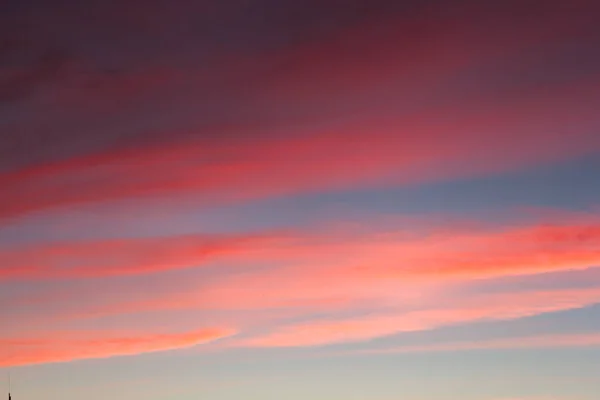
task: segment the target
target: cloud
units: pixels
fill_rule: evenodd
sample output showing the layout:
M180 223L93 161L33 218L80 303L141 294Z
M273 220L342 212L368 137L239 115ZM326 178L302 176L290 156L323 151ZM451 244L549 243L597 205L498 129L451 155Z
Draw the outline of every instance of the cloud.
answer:
M431 263L426 262L416 265L415 270L417 274L429 274L436 276L483 278L505 275L531 274L555 271L579 269L578 265L597 266L599 262L598 257L600 249L600 227L594 223L577 225L546 224L538 226L510 229L490 235L480 234L451 235L440 240Z
M190 332L181 333L149 334L140 334L128 336L116 335L110 332L71 332L64 334L46 332L43 336L32 338L22 338L16 339L0 338L0 367L62 362L85 359L104 358L186 348L214 341L232 335L232 330L220 328L209 328Z
M67 220L75 207L101 207L118 227L113 205L137 208L142 202L190 200L197 208L308 193L414 185L504 173L573 159L600 152L598 105L600 100L597 14L577 7L595 2L582 0L567 8L561 1L539 1L539 8L511 1L498 7L490 2L414 2L383 0L335 0L231 2L201 1L172 6L161 0L52 5L33 0L37 7L12 6L0 18L1 64L0 219L20 224L22 216L66 211ZM567 218L553 225L522 224L487 227L433 227L416 233L412 226L363 232L314 227L294 231L231 235L202 235L45 243L0 249L0 316L11 315L12 324L0 339L0 365L23 365L115 356L190 347L240 333L246 339L232 338L231 347L316 346L367 341L403 332L430 330L451 325L513 319L588 306L600 302L598 287L538 289L513 288L500 293L481 293L481 286L500 278L582 270L600 266L600 226L595 218L584 221ZM235 330L216 328L159 333L159 314L181 326L205 316L209 326L235 326ZM98 330L101 324L145 326L147 333L121 333ZM545 344L596 343L594 338L551 337ZM494 339L474 346L507 348L516 342ZM438 351L467 345L453 343L438 346Z
M112 113L102 106L97 114L68 107L53 107L30 118L31 108L15 114L16 122L4 130L14 137L26 137L32 140L1 152L4 158L16 161L0 177L0 185L11 188L0 202L1 218L17 217L32 212L117 201L195 195L200 205L317 191L326 191L386 184L400 185L483 175L567 159L600 150L597 128L598 74L581 72L557 73L541 83L530 78L576 57L564 53L585 38L592 25L588 14L565 10L554 3L545 7L543 18L526 13L493 13L487 8L472 10L466 5L427 12L417 7L408 14L376 12L377 17L343 25L338 31L323 33L319 40L291 41L270 51L229 54L202 60L203 69L191 62L172 62L170 69L149 63L127 63L115 74L100 73L102 79L68 104L86 103L86 91L92 99L103 97L116 106ZM128 107L121 106L128 90L144 95ZM299 18L288 3L272 13ZM251 18L256 26L259 18L246 8L239 19ZM290 27L272 16L267 19L283 30ZM51 143L59 135L60 145L48 146L40 135ZM305 9L308 21L318 17ZM238 28L238 16L227 20ZM382 2L378 7L391 7L391 2ZM327 4L331 10L348 9ZM264 34L256 42L275 36ZM226 6L225 15L236 14Z
M266 235L229 236L191 235L187 236L96 241L67 243L46 243L15 249L0 251L0 261L4 265L0 270L0 279L62 279L136 275L202 266L212 261L224 258L232 258L248 252L251 248L267 246L277 238L270 238Z
M590 95L577 99L567 95L542 102L559 104L513 104L511 110L491 109L446 110L442 113L408 118L371 118L308 128L303 133L260 139L260 131L254 140L214 140L143 148L72 159L52 165L35 167L0 176L0 184L11 189L0 203L3 218L18 216L29 212L85 204L168 196L199 195L199 206L225 201L237 201L303 192L326 191L386 184L408 184L494 173L540 163L560 160L600 150L600 141L594 131L597 121L591 125L577 122L577 115L593 112L589 105L596 101ZM518 109L528 109L526 114Z
M266 248L257 248L243 255L244 259L277 265L257 272L227 276L204 288L201 294L191 296L189 300L196 304L209 304L226 308L273 307L292 305L302 306L303 302L379 302L392 304L397 301L425 297L441 288L475 280L563 271L581 270L600 265L600 238L594 225L565 225L554 226L531 226L483 231L453 229L434 231L423 235L412 236L409 231L383 232L377 234L337 236L331 235L298 237L273 243Z
M92 242L72 242L54 246L46 243L37 248L9 249L2 253L4 279L24 278L40 280L42 291L31 292L7 291L3 296L3 303L12 305L2 313L14 312L11 317L20 336L46 326L77 323L92 324L101 316L105 321L126 316L128 321L147 321L148 313L175 312L206 316L216 321L215 326L233 326L247 338L231 340L232 346L270 347L313 346L366 341L403 332L430 330L445 326L495 320L508 320L589 306L600 302L600 289L594 286L577 288L563 287L542 290L521 285L519 289L503 287L492 292L477 290L499 278L573 271L600 266L600 231L594 219L562 216L553 223L500 226L455 225L396 229L323 229L212 237L208 235ZM158 273L192 267L209 271L198 276L191 274L165 279ZM84 278L81 285L69 284L71 278ZM154 279L141 281L141 276L150 274ZM93 279L112 275L112 280ZM53 285L43 288L52 279ZM70 289L65 293L65 281Z
M10 318L23 321L24 330L31 313L44 314L36 320L43 324L125 315L142 317L149 312L176 311L214 314L244 331L254 325L238 314L245 312L262 321L271 331L239 343L250 346L308 346L365 341L402 332L435 329L444 326L494 320L506 320L583 307L600 302L600 291L597 287L538 289L506 289L501 292L483 293L470 291L500 278L583 270L600 265L600 231L593 220L566 219L554 224L495 227L437 227L430 231L347 231L339 236L328 231L223 237L180 237L92 243L73 243L55 247L43 245L42 250L26 249L12 255L14 261L18 254L22 261L16 265L4 254L5 279L11 279L28 260L39 260L38 267L21 270L21 277L43 279L89 278L89 283L65 293L57 286L61 293L9 294L5 299L18 314ZM207 268L211 273L166 280L158 276L132 291L128 283L94 283L94 277L140 275L190 267ZM289 323L299 317L304 323Z
M430 330L446 326L494 320L511 320L551 312L566 310L588 306L600 302L600 288L591 289L559 290L505 293L493 295L463 296L452 299L440 299L443 305L425 309L397 313L388 312L342 320L312 321L305 323L282 327L264 335L240 341L237 345L256 347L279 347L318 346L342 343L367 341L404 332Z
M342 282L358 282L362 284L405 281L412 283L478 279L584 269L600 265L600 226L596 221L565 218L554 223L483 227L471 226L431 226L417 230L409 228L347 229L343 232L326 224L303 230L224 235L200 235L70 242L43 243L0 250L0 279L55 279L135 275L206 266L217 261L227 261L230 265L259 264L277 264L277 268L262 269L258 274L232 278L231 287L262 288L265 282L294 282L299 285L314 286L335 276L343 276ZM235 283L240 278L246 282Z

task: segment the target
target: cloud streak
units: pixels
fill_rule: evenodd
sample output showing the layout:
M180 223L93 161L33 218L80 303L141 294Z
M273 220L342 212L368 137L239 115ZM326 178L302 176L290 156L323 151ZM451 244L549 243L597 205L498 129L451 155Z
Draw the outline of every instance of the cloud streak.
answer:
M0 279L28 278L32 279L63 278L75 278L136 275L205 266L218 261L226 261L232 264L265 263L279 263L279 267L260 275L252 286L261 287L260 279L315 283L336 274L342 274L347 281L356 280L362 282L390 280L449 280L476 279L582 269L600 265L600 226L595 220L566 219L552 223L489 227L432 226L417 233L408 229L347 230L344 234L326 225L303 230L230 235L192 235L138 239L45 243L0 250Z
M191 332L158 334L158 333L125 336L108 332L80 332L76 336L73 332L66 334L54 334L50 331L42 337L13 339L9 338L0 338L0 367L29 365L34 364L65 362L84 359L96 359L163 351L186 348L211 342L232 335L233 331L229 329L219 328L208 328Z
M483 295L451 299L440 299L442 303L448 303L448 305L413 311L382 314L343 320L317 321L283 327L265 335L240 341L240 346L261 347L289 347L320 346L332 344L360 342L401 333L436 329L440 327L486 321L519 319L545 313L566 310L588 306L600 302L600 289L538 291L518 293L504 293L497 295Z
M83 289L78 290L76 285L67 293L50 290L33 294L7 293L6 302L23 311L13 318L26 318L32 310L44 309L45 319L83 318L175 310L233 311L292 310L294 315L321 310L337 311L355 308L419 307L431 301L439 301L462 285L475 285L501 278L583 270L600 266L600 230L594 220L564 219L553 224L523 224L515 226L477 227L439 226L418 230L346 230L343 235L333 228L243 235L208 235L91 242L45 244L18 249L6 249L0 252L0 278L6 283L25 280L59 284L66 280L78 279ZM119 282L126 277L129 281L150 275L155 279L152 290L132 290ZM183 278L173 274L168 280L161 278L161 273L185 270ZM114 278L94 287L95 278Z
M66 279L137 275L203 266L212 261L225 258L235 258L255 247L264 247L276 240L276 235L271 238L266 235L226 236L197 235L193 236L167 237L143 239L131 239L49 244L48 243L16 249L0 251L0 260L4 267L0 269L0 279Z

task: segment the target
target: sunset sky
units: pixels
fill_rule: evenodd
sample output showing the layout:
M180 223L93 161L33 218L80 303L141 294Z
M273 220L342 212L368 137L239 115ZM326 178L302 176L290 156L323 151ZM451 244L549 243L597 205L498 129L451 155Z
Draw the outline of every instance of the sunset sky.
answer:
M0 11L0 390L5 394L10 370L13 400L163 400L598 400L600 391L600 3L593 0L429 0L1 0Z

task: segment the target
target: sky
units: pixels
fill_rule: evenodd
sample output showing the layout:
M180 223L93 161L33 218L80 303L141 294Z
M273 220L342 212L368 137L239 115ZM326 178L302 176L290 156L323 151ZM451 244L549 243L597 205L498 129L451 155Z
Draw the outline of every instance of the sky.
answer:
M1 391L8 391L9 373L13 400L183 399L401 400L596 400L600 391L600 72L600 5L594 0L421 1L381 0L5 0L0 3L0 343Z

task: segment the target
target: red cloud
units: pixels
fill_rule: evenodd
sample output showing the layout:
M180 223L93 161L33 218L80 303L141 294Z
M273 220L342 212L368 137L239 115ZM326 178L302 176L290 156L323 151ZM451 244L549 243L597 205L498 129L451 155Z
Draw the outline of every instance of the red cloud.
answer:
M585 70L548 71L553 61L577 58L566 50L585 48L597 24L588 8L594 2L578 2L581 7L566 8L559 2L544 5L542 14L496 12L468 4L406 14L379 15L375 20L363 19L316 40L300 40L271 52L218 55L208 51L200 69L192 64L179 68L150 66L136 73L132 66L96 85L83 84L83 91L94 85L107 94L92 93L92 98L109 97L108 103L117 105L127 92L143 91L143 111L169 109L162 119L172 121L168 115L176 111L190 120L205 120L214 127L195 132L176 132L168 123L156 129L170 133L166 146L137 145L133 150L118 150L2 173L0 183L5 192L0 200L0 217L13 217L59 207L142 198L193 195L210 202L374 185L385 183L404 184L490 173L573 157L599 150L597 106L599 101L598 76ZM127 131L132 111L116 105L116 118L93 138L73 124L72 107L64 107L67 122L48 119L17 118L7 133L15 137L26 136L29 140L15 142L1 155L19 162L33 158L56 159L56 147L69 154L69 142L76 142L76 149L101 142L109 147L144 136L113 133ZM50 131L61 131L62 126L75 126L75 131L61 136L57 146L46 146L38 138L50 124ZM18 78L14 92L28 92L37 80ZM86 121L103 121L109 113L104 109L98 114L85 110ZM50 31L69 24L48 23L45 12L37 16ZM541 84L530 76L565 76ZM236 127L218 128L221 121L239 123ZM81 29L103 28L90 21ZM39 113L55 114L59 106ZM165 19L162 11L150 19ZM154 122L151 115L134 113ZM116 20L123 21L121 6ZM102 6L102 15L113 15ZM53 10L52 19L61 17ZM211 15L196 12L189 15Z
M249 141L191 143L154 148L146 148L74 159L49 166L31 168L0 177L0 184L9 189L0 202L3 216L7 217L49 208L144 197L191 194L202 195L204 203L222 200L237 200L288 193L376 185L393 182L402 184L454 177L482 174L560 159L594 151L600 149L600 139L593 129L582 129L577 116L596 114L589 105L597 101L588 95L578 99L566 93L560 100L522 100L507 110L501 106L486 110L474 106L464 110L448 110L407 118L370 118L322 127L309 129L310 133Z
M121 336L103 332L63 335L49 333L40 338L26 339L14 339L0 338L0 367L59 362L95 358L106 358L116 356L131 355L184 348L210 342L233 334L232 330L220 328L201 329L194 332Z
M459 97L454 102L438 101L436 106L404 107L394 102L412 104L414 94L446 65L435 59L422 61L435 70L423 77L417 76L424 69L421 63L399 66L400 59L404 64L407 56L378 49L376 54L391 64L377 63L354 70L334 62L339 56L326 46L313 56L312 50L291 58L294 68L285 68L282 76L269 83L262 80L256 94L239 106L245 109L259 103L265 111L283 103L289 108L297 108L298 92L298 82L311 81L317 89L309 94L307 104L323 95L322 88L340 76L345 78L330 91L337 92L341 86L352 92L364 76L373 76L384 87L399 85L398 93L408 89L393 79L416 82L407 98L390 100L390 104L360 107L361 112L344 112L342 116L332 115L299 121L292 118L267 129L241 123L238 127L216 127L197 133L213 138L202 140L185 140L178 136L169 144L158 146L137 146L133 149L77 157L47 165L39 165L0 175L0 185L7 189L0 202L0 217L12 217L31 212L75 205L163 196L194 195L206 202L229 201L299 192L329 190L393 183L403 184L492 173L574 157L600 150L600 139L596 133L600 125L594 105L600 101L597 76L590 76L588 80L553 85L549 94L546 87L521 90L517 99L510 93ZM364 90L375 91L374 98L381 97L371 81ZM478 51L495 47L486 43L478 46ZM461 63L469 61L469 56L457 55ZM371 49L372 41L368 40L360 45Z

